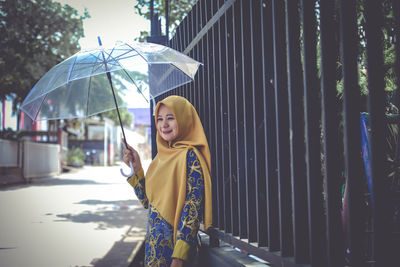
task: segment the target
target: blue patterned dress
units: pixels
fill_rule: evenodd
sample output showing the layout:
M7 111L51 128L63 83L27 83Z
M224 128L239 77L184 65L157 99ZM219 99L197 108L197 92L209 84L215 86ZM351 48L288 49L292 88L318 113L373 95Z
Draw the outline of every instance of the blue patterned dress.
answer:
M173 258L179 258L183 260L190 260L194 257L195 251L196 238L199 227L200 221L203 215L204 203L204 181L200 163L194 151L189 149L187 155L187 174L186 197L177 231L176 243L174 247L173 228L148 201L145 191L145 181L143 171L139 172L127 180L133 187L138 198L144 207L149 209L146 240L145 245L145 266L170 266Z

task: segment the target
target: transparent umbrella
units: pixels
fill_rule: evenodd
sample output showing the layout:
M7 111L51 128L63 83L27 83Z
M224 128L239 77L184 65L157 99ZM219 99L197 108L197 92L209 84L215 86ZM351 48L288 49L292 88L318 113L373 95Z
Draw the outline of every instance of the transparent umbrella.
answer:
M20 109L35 121L58 119L84 118L113 109L117 110L126 147L128 148L123 127L119 113L119 107L125 107L133 99L128 99L129 92L135 90L144 97L146 101L179 86L192 81L201 63L171 48L153 43L125 42L117 42L111 47L103 47L99 38L100 47L93 49L80 51L52 68L36 83L23 102ZM124 176L129 176L133 174L133 168L131 163L131 174L126 174L121 171Z

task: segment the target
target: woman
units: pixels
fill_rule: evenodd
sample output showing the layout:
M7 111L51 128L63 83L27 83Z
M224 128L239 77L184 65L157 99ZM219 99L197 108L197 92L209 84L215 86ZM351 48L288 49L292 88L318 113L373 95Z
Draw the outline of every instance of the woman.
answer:
M124 148L124 162L128 165L130 161L133 162L134 169L136 174L128 179L142 205L149 209L147 231L145 247L145 266L183 266L183 262L190 262L195 254L196 238L200 223L203 219L206 230L211 224L211 191L210 168L210 154L208 145L201 122L194 107L184 97L174 96L169 96L157 104L155 111L155 116L157 131L157 145L158 153L150 165L145 177L138 154L130 145L128 150Z

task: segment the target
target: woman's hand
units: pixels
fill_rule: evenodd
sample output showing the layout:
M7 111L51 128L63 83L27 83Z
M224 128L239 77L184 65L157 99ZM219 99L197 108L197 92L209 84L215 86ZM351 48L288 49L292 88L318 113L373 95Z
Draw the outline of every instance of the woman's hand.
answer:
M183 265L183 260L182 260L178 258L173 258L170 267L182 267Z
M122 137L123 147L124 148L123 151L124 154L123 159L124 163L128 166L130 166L129 162L132 162L134 169L135 173L141 170L142 168L142 167L139 154L138 153L135 149L128 144L128 149L126 149L125 142L123 138Z

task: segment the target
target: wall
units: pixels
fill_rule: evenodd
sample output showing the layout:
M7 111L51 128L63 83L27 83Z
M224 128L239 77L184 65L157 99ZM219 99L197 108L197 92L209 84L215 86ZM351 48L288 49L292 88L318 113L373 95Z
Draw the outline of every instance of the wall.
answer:
M23 141L23 174L25 178L43 177L56 175L60 173L60 169L59 156L60 150L59 145L53 144L33 143L35 142Z

